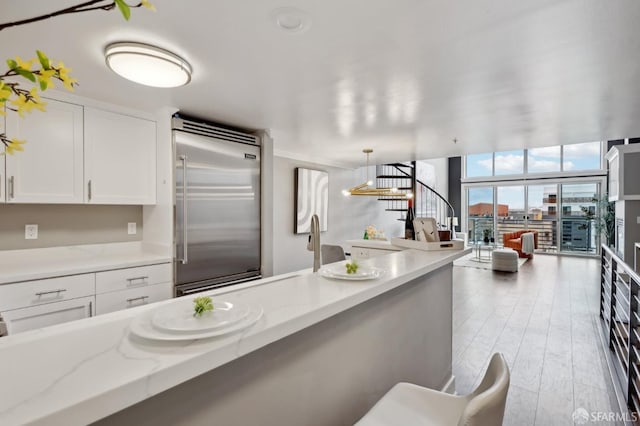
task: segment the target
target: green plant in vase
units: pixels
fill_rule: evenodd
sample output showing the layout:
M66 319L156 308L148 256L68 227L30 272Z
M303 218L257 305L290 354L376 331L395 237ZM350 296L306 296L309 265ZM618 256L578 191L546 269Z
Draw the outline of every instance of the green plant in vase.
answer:
M605 193L599 197L595 197L591 200L595 205L595 209L589 206L580 206L581 211L583 212L586 223L579 226L579 229L587 230L590 238L591 227L592 225L597 236L604 236L606 246L610 246L614 239L615 219L615 204L608 201L608 194Z

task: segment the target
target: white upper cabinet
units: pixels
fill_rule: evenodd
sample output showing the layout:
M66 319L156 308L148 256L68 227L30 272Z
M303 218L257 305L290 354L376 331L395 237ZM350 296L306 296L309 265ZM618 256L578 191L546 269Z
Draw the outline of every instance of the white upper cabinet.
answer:
M86 202L93 204L156 204L156 122L92 108L85 106L84 134L85 152L85 186Z
M25 140L24 151L5 156L6 176L6 201L13 203L83 203L83 106L46 99L46 112L35 111L21 118L16 112L8 110L6 116L6 132L8 137Z
M640 200L640 144L632 144L630 145L620 145L612 147L606 155L609 165L609 189L608 197L609 201L628 200Z

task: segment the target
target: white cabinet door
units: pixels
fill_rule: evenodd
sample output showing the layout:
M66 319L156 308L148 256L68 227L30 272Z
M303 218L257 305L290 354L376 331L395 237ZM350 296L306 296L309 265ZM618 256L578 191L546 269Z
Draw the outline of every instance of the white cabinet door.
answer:
M93 315L94 296L91 296L25 308L2 312L1 315L6 325L7 329L9 335L44 327L89 317Z
M96 295L96 315L117 311L169 299L173 297L173 293L174 287L172 282L169 282L137 288L133 288L126 290L117 291Z
M94 204L156 204L156 127L155 122L92 108L85 107L85 180L87 187L87 202Z
M8 110L6 116L7 137L25 140L24 151L6 156L7 201L14 203L82 203L84 199L83 188L83 106L46 99L46 112L35 111L21 118L16 112Z

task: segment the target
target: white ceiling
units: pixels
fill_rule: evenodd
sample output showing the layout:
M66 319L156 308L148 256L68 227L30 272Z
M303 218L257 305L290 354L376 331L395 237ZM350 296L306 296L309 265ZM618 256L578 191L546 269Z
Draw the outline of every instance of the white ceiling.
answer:
M80 82L79 95L126 106L150 110L171 105L190 115L253 129L271 129L277 153L290 153L318 161L354 167L364 164L363 147L374 148L373 163L432 158L469 153L640 136L640 30L640 0L455 0L351 0L347 1L291 0L151 0L159 11L134 10L128 23L115 11L73 15L0 31L1 57L33 56L36 47L73 68L73 74ZM186 58L195 69L190 85L174 89L153 89L125 81L106 68L102 52L106 44L116 41L140 41L172 50ZM0 8L1 21L25 18L80 1L5 0ZM307 12L313 24L303 33L286 33L273 23L270 13L281 6L293 6Z

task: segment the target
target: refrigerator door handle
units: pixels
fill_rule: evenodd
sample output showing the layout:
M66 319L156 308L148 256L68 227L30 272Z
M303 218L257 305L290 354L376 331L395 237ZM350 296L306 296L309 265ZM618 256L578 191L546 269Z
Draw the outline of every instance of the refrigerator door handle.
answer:
M183 256L181 260L181 264L188 264L188 238L187 233L188 229L187 202L188 187L187 180L187 155L180 155L180 159L183 164L183 217Z

